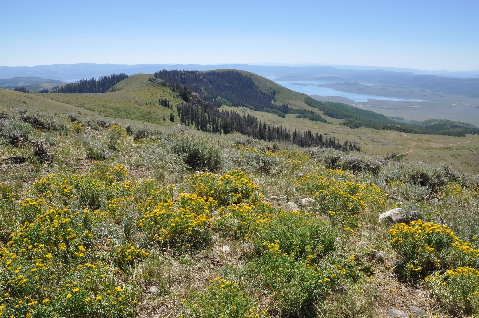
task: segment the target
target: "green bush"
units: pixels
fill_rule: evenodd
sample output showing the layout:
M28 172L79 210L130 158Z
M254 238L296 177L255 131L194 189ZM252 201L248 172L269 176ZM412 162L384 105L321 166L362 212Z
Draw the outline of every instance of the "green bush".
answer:
M173 147L173 151L183 159L190 169L203 171L204 170L213 171L211 172L217 171L222 167L222 157L220 148L209 141L200 139L195 139L192 137L184 137L174 143Z
M109 158L110 154L108 150L108 146L103 143L102 141L98 140L93 140L89 138L86 138L84 142L84 146L86 150L87 154L87 158L95 160L104 160Z
M269 245L269 249L263 255L249 263L247 267L248 272L254 277L253 281L260 285L270 293L276 305L279 316L284 317L315 317L315 308L314 304L329 293L330 293L340 277L346 271L339 266L332 264L322 268L303 260L296 260L292 257L278 249L277 245L273 243Z
M291 212L283 212L278 215L274 216L258 230L254 238L257 249L264 252L275 246L283 253L288 254L293 260L302 260L311 263L315 263L329 252L335 250L335 242L337 235L336 231L315 216L297 211Z
M463 313L468 315L479 313L479 270L469 267L460 267L453 270L448 270L443 274L432 275L426 278L426 284L430 287L432 292L453 314L457 315Z
M28 123L18 120L14 119L10 119L4 118L6 119L0 119L0 136L8 139L9 143L14 146L19 146L20 143L28 141L30 136L33 131L32 126Z
M398 224L390 229L390 238L393 249L403 258L403 262L397 269L402 277L406 280L413 283L437 271L449 269L462 266L470 266L475 268L479 268L479 250L472 248L470 244L459 239L448 227L430 222L425 222L420 220L412 222L408 225L404 223Z
M213 318L224 317L233 318L256 317L267 317L266 312L258 312L258 310L254 303L246 293L242 291L236 282L221 279L217 277L214 281L211 281L206 291L196 294L192 300L186 302L187 307L191 311L192 317L199 318Z

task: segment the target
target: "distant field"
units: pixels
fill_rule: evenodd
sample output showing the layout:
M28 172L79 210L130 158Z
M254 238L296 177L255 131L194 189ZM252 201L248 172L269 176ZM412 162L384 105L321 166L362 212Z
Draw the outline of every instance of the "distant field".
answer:
M362 109L369 110L391 117L399 117L408 120L446 119L466 122L474 125L479 126L479 98L435 92L427 89L410 87L407 88L380 84L368 85L355 82L326 82L323 84L319 84L318 92L322 91L321 87L330 88L331 94L337 91L339 96L326 96L318 94L314 95L314 86L307 86L308 94L319 100L345 103ZM426 101L382 100L372 98L365 101L354 100L343 96L340 92L359 94L366 96L380 96L402 99L424 100ZM300 82L295 80L290 83Z
M465 137L460 137L433 135L412 134L386 130L378 130L366 128L351 129L342 125L334 124L314 123L306 119L297 118L293 115L287 115L284 119L272 114L257 112L248 109L242 108L241 112L253 114L262 120L278 125L282 125L294 130L308 129L323 134L329 134L343 140L348 140L356 142L360 145L365 153L381 155L398 154L405 154L405 161L413 161L417 160L431 163L442 164L450 164L455 167L462 169L471 173L479 173L479 135L468 135ZM232 107L224 107L227 109L234 110Z

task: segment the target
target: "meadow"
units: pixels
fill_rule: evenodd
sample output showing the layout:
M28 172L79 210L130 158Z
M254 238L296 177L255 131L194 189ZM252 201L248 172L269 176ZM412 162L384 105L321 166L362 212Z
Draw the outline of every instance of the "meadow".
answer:
M412 315L411 306L420 307L430 318L479 315L479 251L478 224L479 180L477 174L477 136L462 137L415 135L361 128L354 129L332 124L318 124L288 115L284 119L271 114L243 110L295 128L306 127L357 141L364 151L348 153L330 149L302 148L286 143L261 141L237 134L219 135L204 133L169 120L171 109L152 104L162 97L179 104L179 98L165 88L156 89L145 78L131 77L116 91L100 94L25 94L0 90L4 98L0 117L0 317L384 317L392 307ZM389 226L378 221L379 214L396 207L419 212L423 220Z

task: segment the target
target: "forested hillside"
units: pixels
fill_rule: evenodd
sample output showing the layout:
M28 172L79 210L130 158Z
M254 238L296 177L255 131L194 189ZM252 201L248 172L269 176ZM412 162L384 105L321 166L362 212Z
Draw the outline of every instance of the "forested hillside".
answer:
M342 142L333 137L324 137L320 134L313 133L309 130L297 131L291 131L285 127L272 125L262 122L252 115L241 115L233 111L220 110L219 106L223 104L246 106L255 110L262 111L274 110L273 107L278 108L273 113L279 112L283 114L279 109L287 112L290 108L286 105L278 107L271 102L272 97L259 90L250 77L236 71L207 72L203 74L196 72L162 71L155 74L155 78L161 81L153 80L153 82L169 87L179 95L185 103L178 105L177 110L180 121L187 126L192 125L197 129L208 132L227 134L235 132L262 140L286 142L291 142L301 147L307 147L316 146L347 151L353 150L360 151L359 146L346 140ZM191 87L202 94L201 96L188 87ZM159 104L165 104L165 101L160 100ZM224 92L220 96L223 86ZM265 104L270 107L264 108ZM303 110L298 111L308 112Z
M102 76L97 79L92 78L88 80L87 79L83 79L77 82L67 84L53 88L49 90L44 90L40 92L45 93L103 93L108 91L114 86L128 77L128 75L122 73L120 74L114 74L107 76Z
M181 85L200 95L201 97L212 105L218 107L223 105L245 107L258 111L270 112L284 118L285 114L298 114L296 117L307 118L313 121L326 122L319 114L308 110L292 108L286 104L278 105L273 102L277 92L273 90L268 92L262 91L256 84L251 77L235 70L227 70L203 72L193 71L172 71L162 70L154 74L155 79L161 80L160 82L175 88L176 85Z

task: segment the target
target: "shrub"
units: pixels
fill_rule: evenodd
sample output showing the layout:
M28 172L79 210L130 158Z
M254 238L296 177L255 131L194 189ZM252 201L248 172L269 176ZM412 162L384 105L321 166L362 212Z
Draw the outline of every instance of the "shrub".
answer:
M365 210L369 206L370 209L381 209L385 204L385 196L379 187L373 184L365 184L354 182L354 176L342 170L327 170L318 170L311 174L298 180L297 190L301 192L309 194L314 193L313 199L315 200L314 210L319 213L329 216L333 224L339 224L351 226L356 226L358 223L358 217L360 212Z
M17 228L13 228L8 242L0 248L0 310L3 315L18 317L30 316L41 317L63 316L74 317L131 317L136 315L136 287L126 279L118 269L127 270L142 259L145 253L129 244L116 249L109 239L101 242L108 244L97 244L106 237L105 230L109 226L110 218L107 209L97 210L97 206L106 207L115 199L130 197L135 183L128 179L125 169L121 166L108 167L96 166L88 173L76 176L50 175L37 180L26 193L27 198L21 202L15 212L22 224ZM13 195L9 189L2 191L2 201L11 207ZM112 260L117 267L111 267L99 260Z
M479 270L469 267L459 267L453 270L448 270L443 274L437 274L426 277L426 283L431 289L433 294L451 311L455 314L459 314L463 313L468 314L475 314L479 313Z
M404 198L410 200L422 201L426 197L430 197L438 193L449 181L452 181L457 177L444 167L439 167L429 166L423 163L415 162L416 163L401 164L403 165L392 164L383 169L380 174L380 178L384 180L388 183L400 182L410 187L414 188L411 193L404 193ZM414 192L419 192L418 195L414 195Z
M112 150L118 150L118 144L122 138L126 137L126 133L124 129L121 127L117 125L111 125L108 129L108 148Z
M374 175L378 174L381 168L381 163L370 159L355 157L357 156L348 156L344 158L343 157L339 165L341 169L349 170L355 173L362 172L368 172Z
M129 270L140 261L144 259L149 254L143 250L136 248L132 243L127 245L122 245L117 248L114 257L114 261L118 268L124 271L128 271Z
M267 204L263 203L252 204L244 203L232 204L225 207L219 207L218 212L219 215L215 218L213 226L216 231L220 232L222 235L236 239L240 238L245 239L249 238L252 234L256 233L259 228L270 221L274 212L274 208Z
M411 282L415 282L438 270L450 269L454 267L463 266L471 266L477 268L479 265L479 250L472 248L470 244L459 239L454 234L448 227L430 222L425 222L419 220L411 222L409 225L402 223L396 225L390 229L390 234L391 244L394 250L403 257L404 261L398 269L403 278Z
M265 174L271 174L277 172L281 163L281 159L273 152L270 150L264 150L264 151L253 148L242 147L237 155L233 159L235 165L245 169L247 171L264 173Z
M227 317L232 318L255 317L267 317L266 312L259 312L256 306L247 294L242 291L236 282L221 279L217 277L214 281L210 281L210 285L208 286L207 290L194 296L192 300L187 302L186 304L193 317L202 318L210 318Z
M0 136L8 139L9 143L13 146L19 146L23 142L28 141L33 129L31 125L22 121L14 119L0 119Z
M184 137L174 143L173 147L173 151L183 159L190 169L195 170L207 170L212 172L217 171L222 167L222 161L221 150L209 141L198 139L193 139L193 137Z
M275 246L284 253L288 254L292 259L296 260L300 259L309 263L315 263L329 252L335 249L336 232L322 221L311 215L296 211L294 212L283 212L273 217L258 230L254 238L257 248L261 251L269 250L271 246Z
M303 260L296 260L288 254L282 252L275 243L269 245L269 249L264 254L247 265L247 269L254 277L254 281L268 291L273 296L280 317L314 317L315 308L314 303L318 301L330 292L337 281L345 271L340 265L337 266L332 264L322 268Z
M143 216L138 222L138 226L144 230L151 238L164 246L180 249L187 249L203 247L209 243L210 239L211 211L216 204L214 200L207 200L194 194L180 194L177 200L169 200L156 206L151 210L147 210Z
M47 114L33 113L26 113L21 116L21 120L31 125L33 128L46 130L51 131L56 131L60 130L65 129L64 125L54 118Z
M217 201L220 206L227 206L233 204L238 204L245 203L254 205L262 200L262 196L258 193L258 187L246 174L236 169L221 176L210 173L203 173L193 175L186 181L197 195Z
M19 258L9 264L21 269L16 272L5 270L0 273L0 279L4 284L0 289L2 296L0 300L0 311L2 316L25 317L51 317L55 316L74 317L132 317L136 315L136 309L134 305L137 301L135 297L136 289L131 283L121 283L115 284L111 274L111 269L106 265L100 262L92 264L88 263L70 267L56 265L50 261L32 260Z
M430 217L434 220L441 220L447 224L458 236L468 241L476 243L479 238L479 191L472 188L467 188L462 186L458 183L454 182L443 187L437 196L439 202L434 206L436 213Z
M102 141L98 140L91 140L90 138L86 138L84 142L84 146L86 150L87 154L87 158L95 160L104 160L109 158L110 154L108 150L108 146L105 145Z
M76 133L81 133L85 131L85 129L81 123L77 121L72 121L71 124L71 129Z

